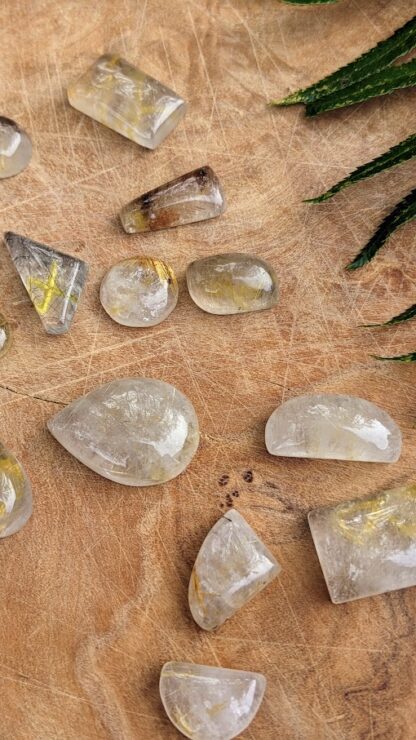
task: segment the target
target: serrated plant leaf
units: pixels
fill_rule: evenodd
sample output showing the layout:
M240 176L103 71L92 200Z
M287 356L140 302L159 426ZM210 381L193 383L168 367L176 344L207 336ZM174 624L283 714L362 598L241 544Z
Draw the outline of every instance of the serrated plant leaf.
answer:
M393 233L398 228L416 217L416 188L397 204L391 213L386 216L371 239L354 259L347 267L348 270L356 270L372 260L375 255Z
M368 328L387 327L410 320L416 316L416 304L414 304L401 313L393 317L387 321L382 323L366 324L360 326L363 328Z
M372 355L373 358L378 360L385 361L391 361L405 363L411 363L416 361L416 352L412 352L407 354L397 356L387 357L389 356L384 356Z
M341 180L325 192L317 197L305 200L305 203L317 204L326 201L342 190L360 181L374 176L383 171L396 166L416 156L416 133L412 135L373 160L362 165L357 168L350 174Z
M284 106L300 103L308 103L349 86L377 72L391 64L396 60L413 50L416 46L416 15L391 35L351 62L310 86L295 92L279 101L271 101L271 105Z

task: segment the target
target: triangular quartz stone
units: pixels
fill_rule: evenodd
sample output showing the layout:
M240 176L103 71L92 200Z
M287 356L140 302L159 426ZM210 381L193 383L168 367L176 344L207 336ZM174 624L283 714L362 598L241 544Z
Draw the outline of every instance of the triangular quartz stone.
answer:
M188 595L190 609L194 619L204 630L213 630L223 623L275 578L280 570L280 566L275 559L245 520L237 511L233 510L226 513L212 528L204 541L196 559L191 576Z
M85 282L88 270L87 264L83 261L25 237L8 231L4 237L6 245L15 266L37 312L46 332L55 335L64 333L68 331L75 313Z
M258 673L207 666L190 663L170 662L163 666L159 684L162 703L169 718L175 727L186 737L195 740L230 740L236 737L246 729L255 717L262 701L266 685L266 680L263 675Z

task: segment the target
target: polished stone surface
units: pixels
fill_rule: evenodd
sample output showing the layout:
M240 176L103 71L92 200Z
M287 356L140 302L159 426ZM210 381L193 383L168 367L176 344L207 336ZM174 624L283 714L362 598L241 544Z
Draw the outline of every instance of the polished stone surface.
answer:
M396 462L401 455L401 433L399 427L385 411L369 401L352 396L332 394L312 394L297 397L285 402L273 412L266 424L265 438L267 450L272 454L277 456L376 462Z
M26 524L32 513L32 494L30 482L22 466L14 456L0 443L0 539L13 534L22 528Z
M216 175L208 165L185 174L154 189L140 196L125 206L120 213L120 217L123 227L127 233L134 233L159 230L213 218L224 212L225 208L225 199L221 185Z
M261 704L266 686L266 679L262 674L183 662L169 662L163 666L160 678L160 693L163 705L169 718L174 725L184 736L193 740L230 740L236 737L246 729L253 720Z
M27 133L22 129L12 120L0 115L0 180L17 175L27 167L31 159L32 153L32 146L31 141Z
M123 325L134 327L146 327L156 325L166 319L176 306L178 298L178 287L176 278L171 267L161 260L149 257L139 257L126 259L114 265L106 274L101 284L100 299L104 309L113 320Z
M86 263L79 259L63 253L43 244L36 242L31 239L8 231L4 237L6 245L18 273L29 295L46 332L50 334L63 334L69 330L87 277L88 267Z
M190 610L195 621L205 630L213 630L222 624L275 578L280 571L280 567L274 557L239 513L231 509L213 526L204 541L196 559L191 576L188 593Z
M187 268L186 275L188 289L192 299L201 309L209 313L222 315L242 313L267 309L273 307L278 302L278 282L273 268L263 260L252 255L241 253L225 253L197 260L191 263Z
M7 352L11 345L12 337L12 333L10 325L6 318L0 312L0 358Z
M105 54L96 60L92 66L78 79L68 86L68 98L71 105L78 110L144 147L154 150L176 126L186 112L186 105L183 99L167 87L117 55Z
M309 513L309 523L314 542L331 598L334 603L339 603L416 585L416 485L413 484L336 505L319 508Z
M187 467L196 451L199 443L198 420L193 406L187 397L171 385L159 380L144 378L126 378L113 381L96 389L74 401L48 421L49 432L76 458L102 476L116 482L132 486L149 486L163 483L177 476Z

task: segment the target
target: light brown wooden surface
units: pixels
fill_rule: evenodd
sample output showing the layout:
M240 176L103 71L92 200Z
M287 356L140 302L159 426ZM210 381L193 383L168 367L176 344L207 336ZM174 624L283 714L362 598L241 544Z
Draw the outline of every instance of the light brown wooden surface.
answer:
M414 186L415 164L410 163L314 208L300 202L414 131L416 102L413 90L307 122L300 108L269 110L266 101L315 80L390 33L415 13L416 3L402 0L340 0L339 5L310 9L285 6L274 0L123 0L32 0L4 0L0 7L1 113L19 121L33 136L34 156L30 168L15 179L0 182L1 231L10 229L77 254L91 264L90 278L70 334L57 338L46 336L3 247L0 251L0 306L15 326L15 345L0 366L0 438L23 461L33 482L35 511L30 523L18 534L0 543L1 740L172 739L179 736L165 716L158 695L158 674L165 660L185 660L262 671L268 679L267 694L257 718L243 736L255 740L371 739L406 740L416 737L415 678L414 671L416 588L336 607L330 603L306 523L306 512L315 505L338 501L415 479L416 368L376 363L369 353L393 354L416 349L415 324L380 332L356 328L359 323L386 319L416 301L415 226L407 225L369 267L351 276L342 270L390 207ZM161 488L128 489L100 478L67 454L46 431L46 420L66 403L109 379L139 374L162 378L186 392L197 408L202 432L200 450L185 474ZM388 409L403 430L404 443L401 461L391 466L271 458L264 448L264 423L281 400L315 390L358 394ZM284 569L278 580L215 634L203 634L192 621L187 605L187 586L192 564L204 536L231 501L276 554ZM70 108L65 93L67 83L104 51L116 50L189 100L187 118L156 152L148 152ZM229 250L254 252L271 261L281 278L281 303L275 311L231 317L208 316L193 306L182 281L187 262L198 257ZM223 181L229 208L218 220L138 237L124 235L115 216L121 205L148 189L207 162ZM98 287L105 270L116 260L136 253L157 255L171 263L181 278L179 306L166 322L152 330L129 330L112 322L99 306Z

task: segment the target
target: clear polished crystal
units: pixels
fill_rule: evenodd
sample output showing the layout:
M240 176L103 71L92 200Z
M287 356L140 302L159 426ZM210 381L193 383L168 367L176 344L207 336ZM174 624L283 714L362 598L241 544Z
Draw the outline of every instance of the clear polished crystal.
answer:
M222 624L275 578L280 571L280 567L274 557L239 513L233 510L226 513L212 528L204 541L196 559L190 580L188 593L190 610L195 621L205 630L213 630Z
M224 212L225 208L225 198L218 178L209 166L205 166L185 174L142 195L125 206L120 213L120 217L123 227L127 233L134 233L159 230L213 218Z
M63 253L43 244L36 242L29 238L16 234L7 231L5 235L5 242L16 269L29 295L46 332L50 334L62 334L68 331L74 316L87 277L88 267L86 263L79 259Z
M18 174L28 166L32 155L32 146L31 141L27 133L16 124L13 120L0 116L0 179L4 179Z
M201 309L209 313L220 315L242 313L267 309L272 307L278 302L278 282L273 268L264 261L257 257L242 253L225 253L197 260L191 263L187 268L186 275L188 289L192 299Z
M11 344L12 336L10 325L6 318L0 312L0 357L4 355L9 349Z
M396 462L401 455L401 433L399 427L385 411L369 401L352 396L331 394L311 394L294 398L284 403L273 412L266 424L265 438L267 450L272 454L278 456L362 461L373 462Z
M309 523L314 542L330 595L333 603L340 603L416 585L416 485L413 484L336 505L319 508L309 513Z
M32 513L32 495L30 482L22 466L12 454L0 443L0 539L13 534L22 528L26 524Z
M236 737L246 729L253 720L261 704L266 686L266 678L261 674L252 672L179 662L169 662L163 666L160 678L160 693L163 705L171 722L184 736L193 740L230 740Z
M187 467L196 451L199 443L198 421L194 408L188 398L173 386L159 380L144 378L126 378L113 381L96 389L74 401L48 421L49 430L65 449L90 468L104 477L116 482L132 486L148 486L163 483L177 476Z
M155 79L146 74L117 55L105 54L98 59L83 75L68 86L68 98L71 105L78 110L142 146L154 150L176 126L186 112L186 102L170 89Z
M117 263L106 274L101 284L100 295L101 302L105 310L113 320L121 324L132 327L144 327L156 325L166 319L176 306L178 298L178 287L176 278L172 269L163 261L149 257L133 257Z

